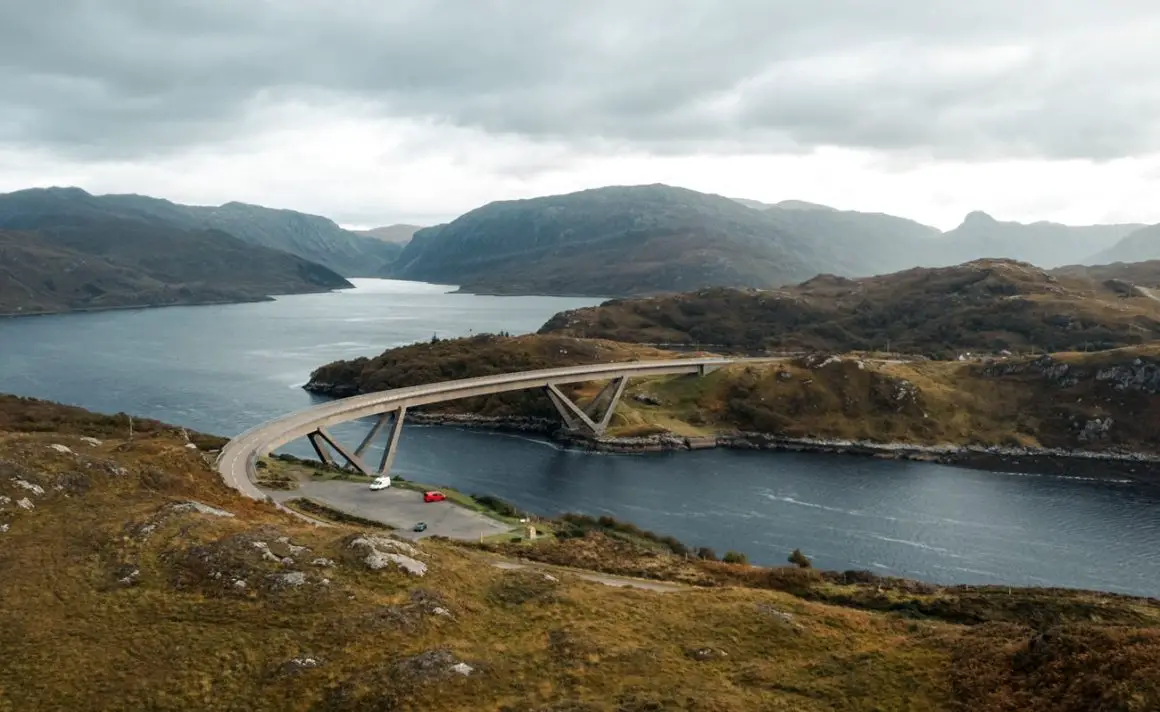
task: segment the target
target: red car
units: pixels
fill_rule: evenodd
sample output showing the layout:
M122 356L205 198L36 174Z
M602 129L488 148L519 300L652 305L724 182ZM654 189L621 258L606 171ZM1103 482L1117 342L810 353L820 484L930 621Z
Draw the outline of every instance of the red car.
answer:
M429 491L424 493L423 497L425 503L445 501L446 497L442 492L436 491Z

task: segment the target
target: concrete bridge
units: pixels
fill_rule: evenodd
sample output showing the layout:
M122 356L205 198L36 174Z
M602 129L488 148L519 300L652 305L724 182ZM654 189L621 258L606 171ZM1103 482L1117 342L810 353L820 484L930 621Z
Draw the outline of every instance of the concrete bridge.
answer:
M737 359L688 359L641 361L586 365L503 374L408 387L345 398L302 410L252 428L232 439L223 449L218 459L218 470L227 484L252 498L262 499L266 496L254 485L257 461L283 445L306 436L321 460L331 464L341 460L358 472L371 476L389 473L396 455L407 408L471 397L534 388L542 389L554 405L566 428L594 435L603 434L625 390L629 378L681 374L704 375L724 366L744 362L764 362L778 360L769 358ZM370 431L354 449L340 443L327 429L335 424L371 416L379 416ZM612 379L597 396L582 407L560 392L559 385ZM367 448L385 432L386 445L379 461L374 467L363 458Z

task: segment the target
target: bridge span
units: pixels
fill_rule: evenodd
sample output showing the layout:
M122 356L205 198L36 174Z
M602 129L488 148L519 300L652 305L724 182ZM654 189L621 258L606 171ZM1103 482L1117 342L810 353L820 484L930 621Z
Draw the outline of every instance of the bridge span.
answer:
M264 499L265 495L254 484L258 460L291 441L307 436L321 461L332 464L339 458L358 472L369 475L388 474L394 461L407 409L417 406L485 395L534 388L543 389L567 428L593 435L603 435L630 378L680 374L704 375L724 366L738 363L780 361L776 358L679 358L670 360L605 363L501 374L408 387L344 398L295 412L252 428L232 439L222 450L217 462L219 472L226 484L254 499ZM341 443L330 434L328 427L339 423L378 415L373 427L353 450ZM572 401L559 389L559 385L610 379L609 384L584 407ZM376 468L364 461L364 453L385 430L386 445Z

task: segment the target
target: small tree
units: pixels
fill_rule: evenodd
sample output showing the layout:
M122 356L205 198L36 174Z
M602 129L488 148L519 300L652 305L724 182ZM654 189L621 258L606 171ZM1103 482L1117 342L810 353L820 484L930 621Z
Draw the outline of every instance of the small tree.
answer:
M800 549L795 549L788 558L789 562L796 565L801 568L809 568L813 565L810 559L803 554Z
M432 335L430 343L434 344L440 342L440 338L438 337L437 332Z
M714 550L709 547L699 547L696 553L698 558L705 560L715 561L717 560L717 556Z
M740 564L747 565L748 561L747 557L743 552L731 551L726 552L722 560L727 563L734 564Z

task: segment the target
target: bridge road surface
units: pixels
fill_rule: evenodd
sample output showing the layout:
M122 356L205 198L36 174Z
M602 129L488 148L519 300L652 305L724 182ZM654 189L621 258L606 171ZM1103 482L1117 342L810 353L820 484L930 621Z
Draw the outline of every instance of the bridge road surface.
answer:
M644 377L677 374L706 374L721 367L739 363L754 363L780 361L788 357L761 358L682 358L666 360L605 363L502 374L413 386L351 397L317 405L253 427L229 441L218 457L217 468L225 483L245 496L258 500L270 499L281 509L301 517L255 485L257 461L283 445L326 426L410 407L482 395L562 384L627 377ZM413 523L402 522L400 529L409 528ZM375 494L367 490L361 496L369 497ZM350 493L341 497L350 504ZM333 492L330 497L320 496L323 502L334 497ZM391 518L404 516L397 511ZM341 502L338 509L346 509Z

